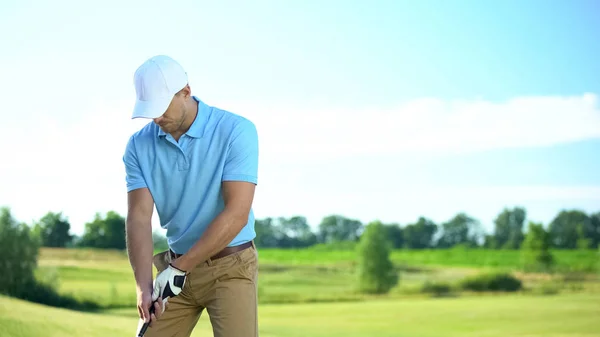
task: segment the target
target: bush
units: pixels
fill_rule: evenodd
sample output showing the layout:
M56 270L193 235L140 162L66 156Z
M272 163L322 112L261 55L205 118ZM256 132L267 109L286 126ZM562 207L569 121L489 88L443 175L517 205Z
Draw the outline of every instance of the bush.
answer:
M421 289L422 294L423 293L427 293L431 294L436 297L444 296L448 295L452 293L452 287L450 284L442 282L434 282L426 281L423 285Z
M37 303L53 306L74 309L86 310L98 308L97 304L90 302L81 302L71 297L58 294L50 279L50 283L41 282L36 278L35 273L39 251L41 241L26 224L17 222L12 216L9 208L0 208L0 271L0 293L6 295Z
M37 260L40 243L36 236L32 234L31 230L26 224L17 222L13 217L9 209L5 207L0 209L0 271L0 293L11 296L16 296L26 290L28 285L35 281L34 271L37 265Z
M377 221L366 226L365 232L361 237L358 246L358 278L359 288L361 292L375 294L381 294L389 292L398 282L398 274L390 258L391 244L386 235L387 232L382 223Z
M521 248L522 253L523 269L526 271L537 272L535 271L546 272L550 272L556 263L555 259L550 250L551 244L551 240L550 233L545 230L541 224L530 222L529 225L529 229Z
M460 283L460 287L465 290L480 292L492 291L493 292L513 292L522 289L522 281L508 273L487 273L465 278Z

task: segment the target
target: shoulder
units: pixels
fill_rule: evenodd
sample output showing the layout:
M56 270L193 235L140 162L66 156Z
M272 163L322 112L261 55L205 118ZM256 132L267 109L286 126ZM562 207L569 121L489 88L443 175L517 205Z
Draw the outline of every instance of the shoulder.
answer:
M151 143L155 140L158 131L157 127L154 122L149 122L139 130L130 135L127 141L126 146L126 152L136 152L143 148L145 144L146 145Z
M140 129L132 134L129 139L129 142L146 142L151 141L156 137L158 132L158 128L156 124L151 121L150 121Z
M213 112L216 118L216 126L220 134L232 140L241 135L257 136L257 128L254 122L247 117L241 115L230 111L213 107Z

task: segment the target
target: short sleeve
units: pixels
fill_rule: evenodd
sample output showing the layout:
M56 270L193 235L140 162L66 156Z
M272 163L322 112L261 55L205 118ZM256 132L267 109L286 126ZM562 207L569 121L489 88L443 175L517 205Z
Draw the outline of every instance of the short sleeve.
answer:
M134 137L131 137L127 143L125 152L123 157L123 161L125 165L126 181L127 192L137 189L147 187L147 185L142 173L141 169L135 149Z
M234 129L231 136L227 154L225 161L222 181L245 181L257 184L258 168L258 155L259 155L257 130L254 124L248 120L243 119L242 122L237 124Z

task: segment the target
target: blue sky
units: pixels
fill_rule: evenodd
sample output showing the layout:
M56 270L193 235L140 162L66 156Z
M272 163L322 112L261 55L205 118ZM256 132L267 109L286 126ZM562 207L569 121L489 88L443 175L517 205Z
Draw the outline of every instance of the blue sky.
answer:
M441 223L462 210L476 217L488 228L502 207L525 206L531 220L547 223L562 208L577 208L589 212L600 211L600 82L599 41L594 33L600 31L600 7L595 1L376 1L252 1L179 1L171 6L159 1L107 1L91 5L72 1L9 1L0 4L1 77L0 82L0 135L5 159L0 164L0 205L10 206L18 219L29 222L49 211L62 211L71 219L74 233L79 233L97 210L126 212L126 198L121 157L128 135L143 125L129 118L134 98L133 73L139 64L155 54L167 54L179 60L189 73L193 93L208 103L246 116L256 122L261 138L260 184L254 206L258 217L306 215L314 226L327 214L338 213L367 222L375 219L406 224L423 215Z

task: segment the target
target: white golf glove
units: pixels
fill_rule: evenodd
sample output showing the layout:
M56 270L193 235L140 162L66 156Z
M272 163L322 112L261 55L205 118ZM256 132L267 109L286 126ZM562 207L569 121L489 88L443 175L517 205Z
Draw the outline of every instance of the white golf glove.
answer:
M186 280L187 273L169 264L168 268L163 271L159 273L154 281L154 285L152 297L153 302L157 300L159 296L162 298L164 303L166 303L169 297L177 296L181 292ZM164 304L163 305L163 313L164 311Z

